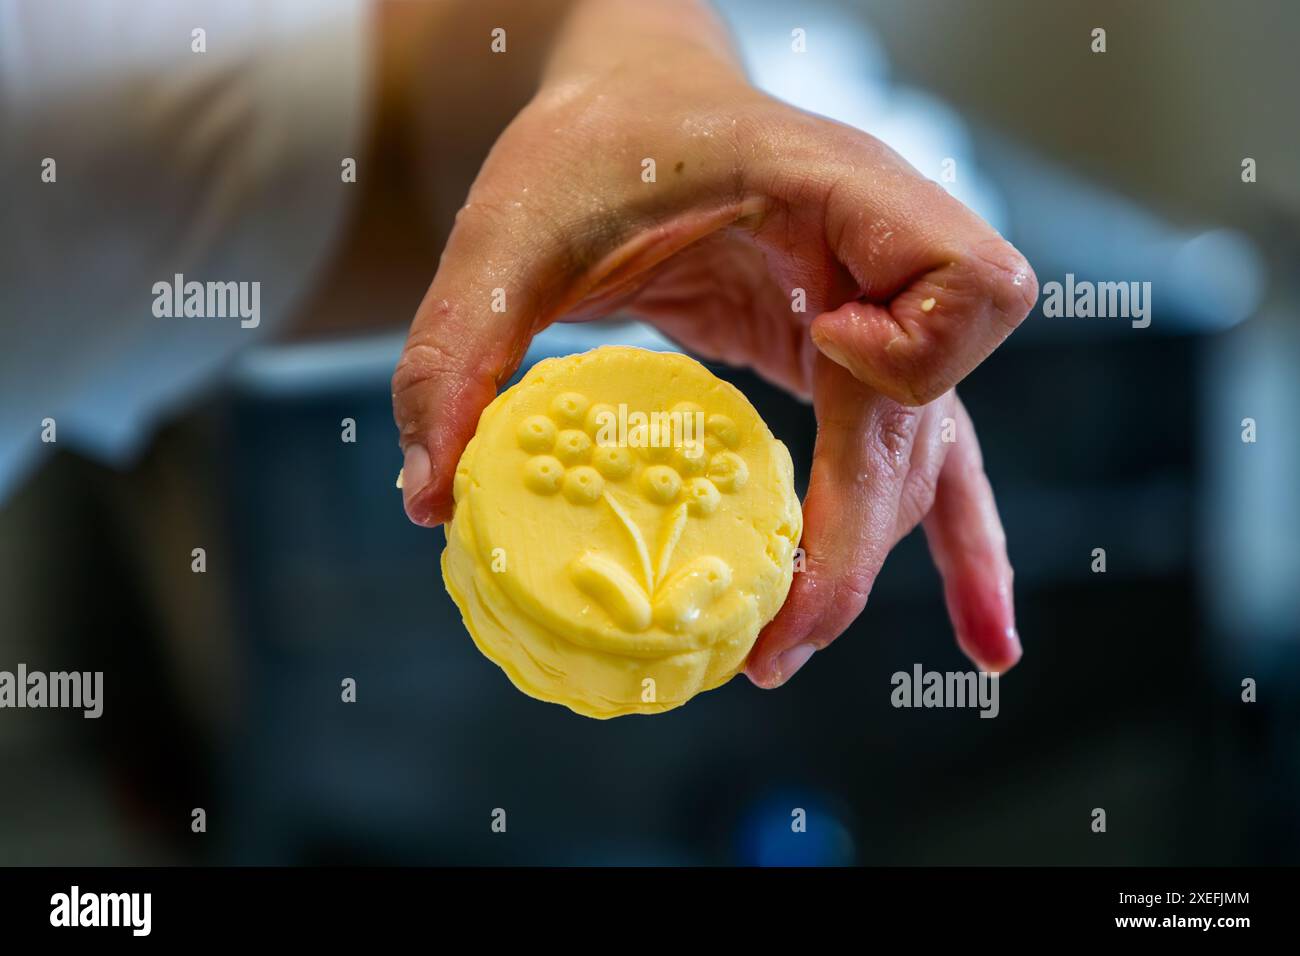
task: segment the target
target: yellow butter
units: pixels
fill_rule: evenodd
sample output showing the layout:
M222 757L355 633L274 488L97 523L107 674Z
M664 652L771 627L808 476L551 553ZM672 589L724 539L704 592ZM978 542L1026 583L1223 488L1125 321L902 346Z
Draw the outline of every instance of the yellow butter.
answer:
M603 347L587 353L540 362L486 409L456 471L454 515L442 559L444 582L477 646L527 694L596 718L667 711L738 674L760 630L776 613L788 593L802 518L789 455L741 392L686 356L622 347Z

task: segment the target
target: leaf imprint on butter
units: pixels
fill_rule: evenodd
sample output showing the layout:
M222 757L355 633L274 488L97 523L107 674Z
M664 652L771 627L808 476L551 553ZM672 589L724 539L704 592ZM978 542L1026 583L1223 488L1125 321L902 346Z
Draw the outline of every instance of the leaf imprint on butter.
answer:
M681 537L688 518L688 505L684 501L676 509L670 522L665 528L664 538L661 544L656 576L656 581L663 581L667 576L673 553Z
M635 547L640 561L645 582L645 593L653 593L655 580L648 549L640 530L625 509L614 499L607 489L602 495L631 537Z
M577 558L572 565L571 573L576 586L600 604L620 626L629 631L636 632L647 630L651 622L651 607L646 593L631 575L615 561L594 551L589 551Z

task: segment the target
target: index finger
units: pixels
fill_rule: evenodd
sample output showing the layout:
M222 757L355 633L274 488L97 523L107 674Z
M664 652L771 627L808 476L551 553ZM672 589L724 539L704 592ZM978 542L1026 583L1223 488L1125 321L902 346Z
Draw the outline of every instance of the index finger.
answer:
M776 198L795 216L820 215L824 245L852 280L854 297L830 304L811 324L811 335L820 351L874 389L905 405L925 405L952 388L996 348L1026 317L1037 298L1037 279L1025 258L987 223L879 141L858 130L816 117L805 117L771 139L749 174L754 184Z

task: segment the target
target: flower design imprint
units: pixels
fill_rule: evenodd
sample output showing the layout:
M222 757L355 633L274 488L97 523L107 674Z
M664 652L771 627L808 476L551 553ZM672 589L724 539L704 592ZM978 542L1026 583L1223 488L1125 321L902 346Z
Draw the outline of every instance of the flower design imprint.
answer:
M732 584L732 568L718 556L702 555L673 570L672 559L689 519L714 514L723 496L738 492L748 480L748 467L737 451L741 443L737 425L725 415L708 415L702 439L681 423L704 411L690 401L676 404L669 413L628 430L627 445L601 440L603 428L617 411L606 403L593 404L581 393L565 392L554 398L547 413L525 417L516 428L519 447L530 455L523 469L523 484L542 497L559 493L574 506L608 506L629 537L639 564L633 570L597 550L586 551L570 565L575 584L602 607L620 627L636 632L647 630L652 622L671 632L686 631ZM633 495L669 509L652 539L654 550L622 501Z

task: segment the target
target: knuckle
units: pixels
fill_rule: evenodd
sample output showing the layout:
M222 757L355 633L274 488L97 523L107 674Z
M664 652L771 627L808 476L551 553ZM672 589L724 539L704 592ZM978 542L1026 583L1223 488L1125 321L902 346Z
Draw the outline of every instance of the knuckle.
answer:
M404 350L394 371L391 381L391 390L394 401L399 401L408 396L415 389L429 382L457 373L457 360L446 347L436 342L411 342Z
M559 241L563 235L563 225L551 213L552 202L541 192L521 199L515 176L499 174L488 183L475 183L466 201L456 213L453 238L476 257L489 256L500 250L502 238L540 237L543 245Z
M909 462L920 415L920 408L891 402L881 411L868 435L868 452L874 463L884 470L887 476L897 481L905 480L909 467Z
M911 470L907 476L905 493L910 514L913 518L912 524L918 522L931 511L937 496L939 468L937 464L927 462L922 467Z
M838 583L832 603L832 615L842 620L845 626L863 610L869 598L876 575L873 570L865 566L859 566L847 571Z
M833 640L848 627L861 614L869 599L876 575L873 569L863 564L846 570L838 580L828 603L827 612L823 620L828 626L820 636L822 646Z
M489 236L509 227L513 212L503 204L488 197L484 188L475 185L464 203L456 212L454 219L454 231L460 239L475 239Z
M1015 247L1000 237L994 237L976 245L969 263L976 285L992 304L998 317L1006 324L1008 332L1015 329L1024 319L1037 301L1038 283L1034 271L1026 259Z
M622 221L615 211L604 206L588 193L562 200L538 188L529 199L506 201L492 198L485 189L458 212L456 224L458 247L478 260L515 261L517 249L527 249L527 260L546 262L556 282L570 281L597 260L613 243Z
M825 647L856 618L866 606L877 573L866 554L853 555L842 565L831 566L825 559L818 560L809 554L807 573L814 573L825 588L826 594L824 608L820 616L821 625L817 629L817 639L813 642L819 647Z

